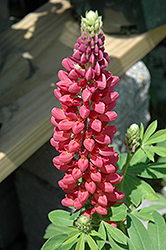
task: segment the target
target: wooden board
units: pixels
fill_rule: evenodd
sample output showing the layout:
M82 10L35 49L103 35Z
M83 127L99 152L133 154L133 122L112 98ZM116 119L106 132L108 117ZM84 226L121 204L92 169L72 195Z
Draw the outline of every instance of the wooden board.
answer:
M0 56L1 62L0 75L0 121L2 125L0 132L0 181L3 180L27 159L46 142L48 141L52 134L53 127L50 122L50 109L58 104L53 94L53 89L57 80L57 73L61 67L61 61L63 58L71 55L73 46L76 41L79 34L79 25L72 16L69 2L65 0L51 0L36 11L28 15L23 19L1 35L0 42L1 52ZM162 40L166 37L166 25L143 34L128 36L114 36L106 35L106 50L111 57L111 62L109 68L113 74L121 76L130 66L143 57L151 50Z

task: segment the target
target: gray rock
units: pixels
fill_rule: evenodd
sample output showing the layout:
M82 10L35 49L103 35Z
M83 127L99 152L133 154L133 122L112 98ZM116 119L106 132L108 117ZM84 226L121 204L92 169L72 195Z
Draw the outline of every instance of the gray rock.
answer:
M10 175L9 177L5 179L1 184L0 182L0 249L3 249L14 243L22 232L22 220L20 210L18 203L15 187L13 181L13 175Z
M136 123L139 125L142 123L146 126L150 120L149 105L149 95L148 93L150 85L150 74L145 64L141 61L139 61L131 67L121 78L119 83L116 86L116 90L120 96L117 103L115 110L119 116L115 122L116 127L117 125L117 132L113 140L113 145L121 151L124 151L124 145L123 143L127 129L131 124Z
M45 241L43 238L46 227L50 223L47 217L48 213L53 210L58 209L65 209L61 204L61 200L64 196L64 192L60 188L56 188L52 187L49 183L41 179L21 168L17 170L15 182L22 214L23 222L23 228L26 235L27 241L27 250L39 250L44 242Z

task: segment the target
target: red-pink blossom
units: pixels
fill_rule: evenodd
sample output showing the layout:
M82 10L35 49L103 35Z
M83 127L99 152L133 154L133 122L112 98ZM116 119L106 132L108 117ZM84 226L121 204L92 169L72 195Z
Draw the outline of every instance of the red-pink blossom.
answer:
M96 212L102 215L107 215L107 209L123 198L124 194L114 187L122 180L123 176L117 173L117 169L116 164L118 160L118 154L113 147L109 146L117 130L116 126L109 124L117 119L117 115L114 110L119 94L114 89L119 80L118 76L114 76L107 69L110 59L104 48L104 42L105 38L100 26L91 31L86 30L86 25L81 25L81 34L74 47L73 56L62 59L62 65L65 70L59 70L58 74L59 80L56 85L57 87L54 91L54 95L60 101L61 108L52 108L52 114L51 121L54 126L54 134L50 141L52 146L59 152L58 156L54 157L53 164L58 170L65 171L63 179L58 182L59 186L66 192L65 198L62 200L62 204L69 207L74 206L77 210L85 206L84 214L90 217Z

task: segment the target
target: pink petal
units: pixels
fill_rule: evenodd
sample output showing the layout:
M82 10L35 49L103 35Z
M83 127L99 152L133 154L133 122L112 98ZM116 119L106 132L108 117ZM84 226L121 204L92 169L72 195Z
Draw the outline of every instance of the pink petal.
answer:
M52 116L53 115L55 119L60 120L62 120L66 118L65 114L64 114L63 110L55 107L56 108L53 108L51 112L52 112Z
M111 122L116 120L117 119L117 115L115 111L107 111L106 113L99 116L99 117L102 121Z
M92 154L90 159L92 163L96 166L100 168L103 166L103 162L102 157L98 156L94 156Z
M99 151L100 155L107 157L109 157L114 156L115 150L113 147L106 147L104 148L99 148Z
M83 173L88 167L89 165L89 162L87 158L80 158L78 161L78 166Z
M105 112L105 103L101 102L97 102L99 103L94 103L92 106L92 107L97 113L102 114Z
M71 95L67 94L68 95L65 95L59 98L59 101L66 105L67 106L72 106L73 98L72 100Z
M64 198L61 202L63 206L70 207L74 206L74 200L70 198L66 197L67 198Z
M102 126L102 122L100 120L96 119L94 120L89 124L92 129L99 133L101 132Z
M82 122L76 121L73 126L72 129L73 133L76 134L80 133L84 128L85 126L86 125Z
M81 203L77 197L74 201L74 207L77 209L83 208L82 207L84 204Z
M69 92L72 93L76 94L80 92L81 91L81 87L76 83L74 83L70 85L68 89Z
M66 151L62 152L59 156L59 159L62 164L68 164L71 160L73 158L73 154L72 153L64 152Z
M80 190L78 192L78 198L81 204L82 203L83 204L88 200L89 196L89 192L85 190L84 191Z
M104 183L99 183L99 186L98 187L103 191L107 193L112 193L114 189L114 187L111 183L107 182L102 182Z
M90 112L90 108L84 105L83 104L80 108L79 113L80 111L80 116L84 119L85 119L89 116Z
M85 182L85 187L88 192L92 194L94 194L96 190L96 186L95 182L91 181L87 182Z
M92 96L92 94L88 89L84 89L82 93L83 102L85 102L89 101Z
M69 152L72 153L78 150L80 146L80 142L74 141L76 140L72 140L69 142L68 149L69 147Z
M105 145L109 145L111 142L110 137L108 135L102 134L103 135L95 136L95 140L99 143Z
M96 171L98 172L91 172L90 175L91 179L96 182L99 183L101 182L101 176L100 172Z
M95 143L93 139L85 139L83 143L84 147L90 152L93 151L94 147L95 147Z
M95 206L95 208L96 212L102 215L107 215L107 209L105 207L98 205L99 206Z
M73 121L70 121L66 119L62 120L61 122L59 122L58 126L59 130L65 130L63 131L70 130L71 129L74 123Z
M86 70L85 74L85 78L88 80L93 78L94 77L94 73L92 68L90 67Z
M57 141L65 141L70 138L70 134L68 133L66 133L62 131L55 131L53 137L54 140Z
M73 169L72 174L73 178L76 180L80 179L81 178L83 174L80 169L76 167L76 168Z

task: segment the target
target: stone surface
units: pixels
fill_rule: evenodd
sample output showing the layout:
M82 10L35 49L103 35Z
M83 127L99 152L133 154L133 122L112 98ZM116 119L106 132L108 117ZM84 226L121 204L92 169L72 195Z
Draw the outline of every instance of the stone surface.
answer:
M0 182L0 249L6 248L17 240L19 236L22 232L22 222L19 205L18 206L18 201L15 188L13 181L13 175L10 175L9 177L5 179L1 184Z
M48 142L45 144L28 159L21 167L22 168L28 171L42 179L49 183L54 187L57 188L58 186L57 181L63 178L63 172L56 169L53 164L52 161L52 160L58 153L50 144L50 142Z
M119 149L120 151L124 151L124 146L123 141L125 138L125 134L128 127L133 123L137 123L140 127L141 121L145 127L148 123L150 119L149 106L149 94L150 80L151 80L149 71L145 65L142 61L139 61L131 67L121 78L119 83L116 86L116 90L120 95L115 108L116 113L117 111L118 117L115 123L117 127L117 132L113 140L113 145Z
M53 210L58 209L64 209L60 202L64 195L64 192L60 188L56 188L52 187L49 183L37 177L33 174L27 171L22 168L17 169L15 182L20 204L22 214L24 231L26 235L27 241L27 250L39 250L44 242L43 236L46 228L49 223L50 223L47 217L48 213Z

